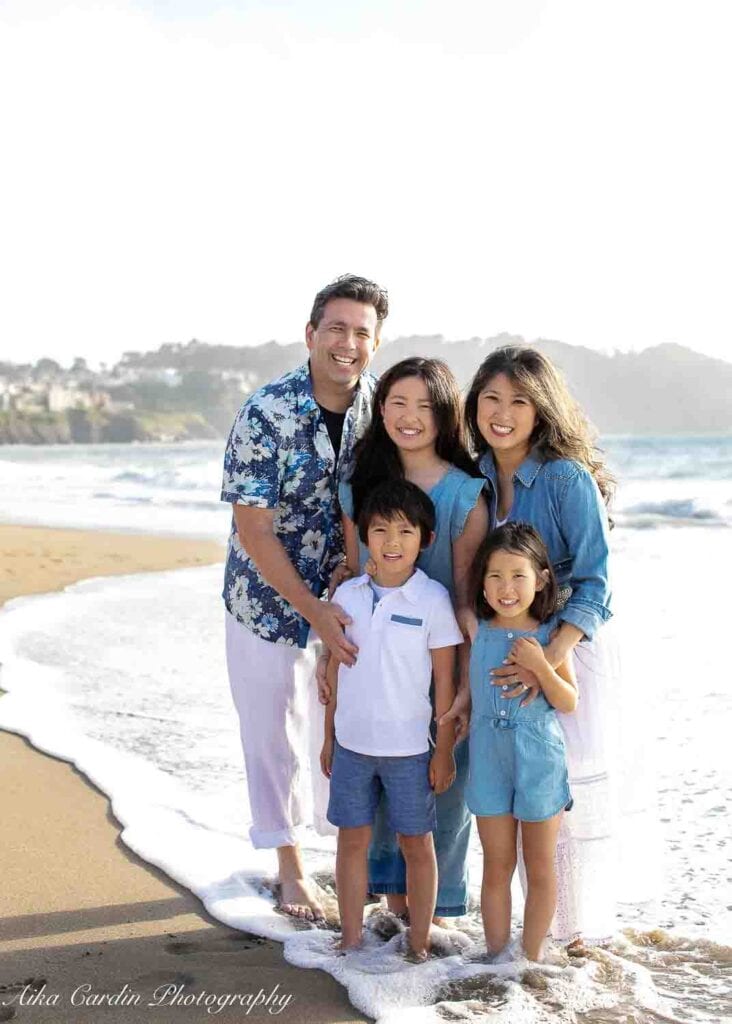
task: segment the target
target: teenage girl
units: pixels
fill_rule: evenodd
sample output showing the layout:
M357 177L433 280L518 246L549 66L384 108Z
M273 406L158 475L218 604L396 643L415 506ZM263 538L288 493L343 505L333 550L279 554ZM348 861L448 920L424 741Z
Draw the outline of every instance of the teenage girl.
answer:
M517 862L517 831L520 822L527 885L522 944L527 958L538 962L556 907L555 851L563 810L571 805L564 745L555 709L571 713L577 704L577 691L569 657L553 668L546 659L543 648L556 624L557 585L545 546L536 531L525 523L509 523L492 532L481 546L475 563L474 604L478 624L471 624L470 684L472 703L469 780L466 792L467 807L476 815L484 860L481 907L488 954L498 954L509 941L511 913L511 881ZM511 684L493 687L490 672L512 652L514 664L534 673L539 685L539 696L527 705L521 695L508 700L501 699Z
M615 928L616 831L612 823L610 796L613 769L607 741L617 684L608 671L610 645L602 643L602 626L611 617L608 572L609 523L607 509L614 483L593 443L589 425L556 368L542 352L529 347L508 346L492 352L480 366L468 391L465 408L466 425L485 480L492 528L504 521L521 521L533 525L547 547L560 590L557 630L544 644L545 659L556 670L573 651L580 698L577 715L559 716L566 740L570 782L576 806L562 824L557 857L559 890L557 913L552 930L555 939L567 942L581 937L599 939L610 936ZM530 671L517 662L503 666L498 662L493 676L496 686L510 685L509 696L530 688L537 693ZM455 703L466 700L462 692Z
M487 507L482 497L483 486L464 444L459 388L448 366L440 360L415 357L400 361L381 376L374 395L371 425L354 448L354 465L349 484L341 485L339 493L343 515L348 568L354 573L363 572L369 554L359 542L354 522L363 499L376 484L388 478L403 478L417 485L430 496L436 511L435 537L431 545L421 553L416 566L449 589L459 622L469 605L468 577L477 550L487 531ZM434 838L438 865L438 892L435 921L466 914L468 905L467 858L471 819L463 798L468 765L468 742L462 742L455 748L456 779L451 788L436 797L437 825ZM386 894L389 908L400 915L406 911L406 873L395 835L386 823L382 802L376 819L369 856L369 891Z

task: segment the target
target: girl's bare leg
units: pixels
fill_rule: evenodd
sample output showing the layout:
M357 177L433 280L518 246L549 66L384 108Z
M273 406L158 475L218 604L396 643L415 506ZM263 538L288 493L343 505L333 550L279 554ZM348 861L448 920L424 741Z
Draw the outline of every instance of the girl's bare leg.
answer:
M367 866L367 853L371 835L371 825L354 828L339 828L336 862L336 883L342 935L340 949L353 949L361 943L362 939L364 902L366 898L368 877Z
M504 948L510 937L511 903L510 885L517 861L517 822L511 814L476 818L478 830L483 850L483 873L481 893L481 910L488 954L496 954Z
M543 822L521 822L523 851L527 880L527 892L525 905L523 935L523 947L527 957L534 961L540 961L544 941L549 931L556 908L557 892L555 857L558 833L562 816L562 812Z
M409 941L412 952L421 957L429 952L429 932L436 903L437 889L437 867L432 832L422 835L412 836L398 835L399 843L406 862L407 878L407 894L410 921L409 934Z

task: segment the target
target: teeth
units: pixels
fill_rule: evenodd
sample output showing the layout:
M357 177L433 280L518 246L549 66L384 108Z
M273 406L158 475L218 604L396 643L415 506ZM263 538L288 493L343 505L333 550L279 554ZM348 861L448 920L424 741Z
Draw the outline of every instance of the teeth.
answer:
M512 427L494 424L492 424L492 429L497 433L504 435L511 433L513 429Z
M399 432L407 436L417 436L421 432L419 429L411 428L399 428Z
M351 365L355 360L349 357L339 356L334 354L333 359L337 362L343 365Z

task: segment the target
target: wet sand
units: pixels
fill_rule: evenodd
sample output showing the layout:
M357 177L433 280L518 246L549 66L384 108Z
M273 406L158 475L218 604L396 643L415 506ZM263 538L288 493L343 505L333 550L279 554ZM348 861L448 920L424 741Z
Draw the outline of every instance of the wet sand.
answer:
M70 765L35 751L23 738L0 731L0 777L2 784L0 863L0 1023L8 1020L48 1022L149 1022L279 1020L301 1024L366 1020L352 1008L342 987L324 972L295 969L283 961L281 945L224 927L209 917L197 898L133 854L122 843L107 798ZM223 549L212 541L1 525L0 530L0 604L15 596L51 591L88 577L202 565L223 559ZM247 997L259 1002L249 1009Z

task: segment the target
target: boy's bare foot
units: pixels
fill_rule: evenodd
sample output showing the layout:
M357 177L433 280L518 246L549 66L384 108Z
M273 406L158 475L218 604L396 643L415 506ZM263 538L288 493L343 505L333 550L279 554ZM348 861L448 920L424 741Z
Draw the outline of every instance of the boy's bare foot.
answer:
M345 955L350 952L359 949L362 945L362 936L353 940L348 940L343 937L333 943L338 955Z
M409 945L405 954L405 958L409 963L418 964L425 963L429 958L429 952L425 949L415 950Z
M281 912L290 916L312 922L319 922L325 920L324 910L311 890L311 884L302 878L282 880L276 888L277 904L277 909Z
M454 923L454 918L447 918L439 916L434 916L432 920L433 924L441 928L446 929L453 927Z

